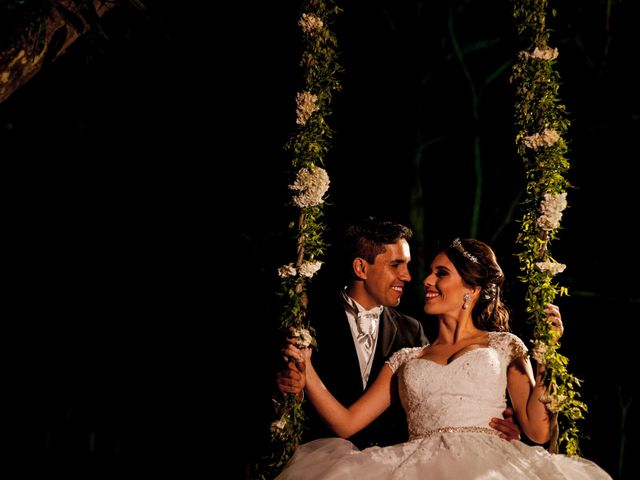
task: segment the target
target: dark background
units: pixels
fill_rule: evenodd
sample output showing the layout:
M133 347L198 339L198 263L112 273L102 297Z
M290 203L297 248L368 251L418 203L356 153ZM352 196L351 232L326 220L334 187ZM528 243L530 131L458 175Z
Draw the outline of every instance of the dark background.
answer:
M292 162L284 146L295 129L295 93L301 88L299 2L253 2L204 8L199 4L155 1L144 14L120 7L102 19L109 40L88 34L0 105L0 140L5 189L3 213L9 308L4 320L2 380L6 403L3 436L22 472L74 475L84 478L149 477L170 471L184 478L243 478L255 459L266 452L274 371L278 363L278 266L294 260L294 232L287 227L297 214L288 204ZM478 237L493 244L508 275L507 298L514 311L514 331L526 335L514 243L519 213L508 214L524 185L523 168L514 151L513 92L507 68L481 91L477 120L471 114L471 89L452 50L447 23L450 17L476 87L518 52L511 1L490 2L340 1L344 10L334 24L344 70L329 124L336 133L325 166L332 180L326 210L327 239L332 245L347 221L371 214L404 222L424 232L424 241L413 245L415 290L404 296L402 309L421 318L432 335L434 322L421 314L419 282L425 255L441 239L468 235L473 203L473 141L479 136L485 175ZM637 13L628 1L557 1L558 17L549 18L552 45L559 48L560 95L572 124L568 133L571 189L558 240L550 246L555 258L569 267L558 279L571 295L557 300L567 328L561 352L570 358L569 370L584 381L581 391L590 412L583 423L582 452L619 479L632 478L637 470L637 435L629 428L636 411L623 406L632 399L633 334L640 298L635 287L639 255L631 230L638 217L636 195L639 122ZM412 225L411 190L423 188L424 224ZM419 175L414 163L418 149L423 152Z

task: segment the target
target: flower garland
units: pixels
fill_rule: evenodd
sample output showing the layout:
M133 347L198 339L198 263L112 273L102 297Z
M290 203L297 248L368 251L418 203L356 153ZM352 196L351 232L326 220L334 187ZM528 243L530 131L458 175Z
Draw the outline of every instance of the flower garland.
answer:
M315 346L313 331L306 318L307 297L306 292L308 283L322 265L321 257L326 247L323 237L325 226L321 221L323 214L323 206L330 182L327 172L321 167L333 133L324 119L331 114L330 107L333 92L341 90L336 77L342 70L337 61L337 43L335 37L328 27L333 17L342 11L330 0L305 0L303 4L298 24L303 33L304 47L300 64L304 72L304 89L296 94L296 132L286 146L292 154L292 166L296 171L294 180L288 187L293 193L292 204L299 209L297 224L291 223L290 228L297 228L297 250L296 261L280 267L278 271L282 287L281 296L285 303L279 326L287 336L294 336L307 346ZM273 399L275 420L270 425L271 453L258 467L257 479L273 479L286 464L300 441L305 420L301 397L290 394L283 396L277 394Z
M547 0L515 0L514 13L519 33L529 46L527 50L521 52L514 66L511 80L516 86L516 104L515 108L516 126L519 131L516 136L517 152L524 162L527 180L525 210L517 240L521 274L519 279L527 284L526 309L530 321L534 322L532 357L545 366L544 381L548 386L547 394L542 398L548 409L556 416L560 415L562 434L556 432L549 449L555 450L559 444L569 456L579 454L577 421L588 411L577 390L581 381L567 371L568 358L557 352L560 345L546 320L545 306L553 301L556 295L567 295L567 288L553 282L553 277L567 267L553 259L548 248L551 241L556 239L563 211L567 207L566 190L571 186L563 175L568 171L569 163L565 155L568 149L563 137L569 126L564 107L558 98L559 75L553 68L559 50L548 46L549 32L545 25Z

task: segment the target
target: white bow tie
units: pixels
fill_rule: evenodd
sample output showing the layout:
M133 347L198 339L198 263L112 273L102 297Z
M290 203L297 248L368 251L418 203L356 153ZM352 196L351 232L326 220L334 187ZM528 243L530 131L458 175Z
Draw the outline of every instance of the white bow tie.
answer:
M378 320L380 315L380 307L375 307L374 309L366 311L359 312L357 315L356 320L358 328L360 334L369 335L375 334Z

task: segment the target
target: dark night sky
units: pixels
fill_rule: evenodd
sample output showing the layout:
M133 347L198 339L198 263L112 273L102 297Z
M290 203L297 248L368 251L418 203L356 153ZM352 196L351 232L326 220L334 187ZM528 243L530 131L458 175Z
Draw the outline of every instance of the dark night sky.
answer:
M203 15L172 11L171 2L157 1L148 17L114 11L105 19L109 42L85 38L0 105L0 131L7 188L4 228L12 307L5 344L10 355L2 381L15 393L11 418L30 466L41 473L56 468L68 473L183 471L215 474L223 463L240 479L243 467L260 450L268 418L278 310L276 267L293 260L293 246L287 226L296 213L287 206L290 159L283 147L295 127L294 96L300 86L298 1L217 6ZM409 223L409 190L416 176L410 165L419 139L434 142L425 151L423 176L426 242L468 233L473 194L472 145L474 132L481 137L486 180L479 237L493 243L511 278L512 305L519 290L512 253L517 224L513 221L496 234L512 200L522 187L522 167L513 151L512 92L506 71L484 90L478 123L471 120L469 88L451 51L446 25L448 4L348 1L335 25L344 71L332 118L335 140L325 164L332 181L326 217L331 241L347 221L369 213ZM639 296L632 278L640 265L630 226L637 216L636 183L640 104L638 92L636 16L627 1L613 2L609 38L604 28L605 1L562 2L551 39L560 50L561 95L572 122L569 132L572 189L559 238L551 247L555 257L569 267L558 279L574 294L559 300L567 328L563 348L571 360L570 369L585 380L584 396L590 408L583 451L615 475L620 410L616 391L630 395L631 336L626 332L637 318ZM509 2L501 0L488 12L480 1L456 13L455 27L464 45L486 39L493 46L468 55L470 71L480 80L512 56L515 43ZM407 311L420 316L418 291L402 303ZM628 453L625 478L637 467ZM215 440L226 441L229 446L212 454ZM90 432L95 432L95 450L88 449ZM638 440L628 431L629 453ZM48 450L43 450L47 431L52 432ZM421 249L414 245L416 273Z

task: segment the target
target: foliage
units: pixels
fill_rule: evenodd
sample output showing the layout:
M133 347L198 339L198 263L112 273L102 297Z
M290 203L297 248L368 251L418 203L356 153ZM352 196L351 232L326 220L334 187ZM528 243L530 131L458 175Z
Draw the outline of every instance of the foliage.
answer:
M297 252L295 261L281 267L278 272L282 282L283 313L280 318L280 326L284 333L306 339L314 347L313 330L306 319L307 309L306 291L308 283L321 266L320 259L327 246L323 238L325 227L322 221L324 200L329 184L328 175L322 167L333 133L325 120L331 113L330 106L333 94L341 88L336 76L342 71L337 61L337 45L335 37L328 27L333 19L342 10L330 0L306 0L302 5L299 25L303 33L304 47L300 64L304 74L304 86L296 96L296 130L286 147L292 155L292 165L295 170L296 178L289 188L296 192L291 203L300 210L297 222L291 222L290 228L297 229ZM273 399L276 420L271 423L271 455L258 464L257 479L269 479L275 477L286 464L300 441L305 421L302 398L291 394L284 397L279 395Z
M513 68L512 81L515 85L517 97L515 111L517 133L516 138L517 150L525 165L527 183L523 217L517 240L521 273L520 280L527 284L526 301L528 317L534 324L534 357L545 364L544 382L549 386L545 399L548 409L559 415L562 431L558 441L568 455L579 455L577 420L581 420L587 409L577 390L581 382L567 371L568 359L557 351L560 346L546 321L545 305L553 302L556 296L567 294L567 288L553 281L554 275L564 270L564 266L553 259L549 250L551 241L556 239L563 210L566 206L566 189L572 187L564 176L570 167L566 155L568 148L563 138L569 126L564 106L559 99L559 75L553 68L559 51L548 46L550 33L546 26L547 0L514 0L514 14L519 32L526 45Z

